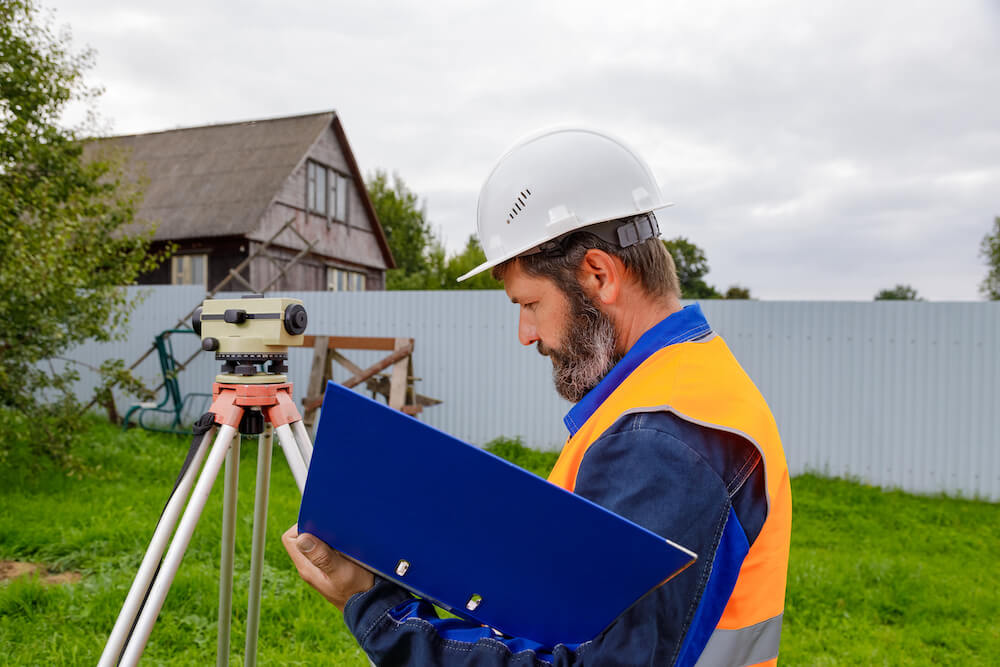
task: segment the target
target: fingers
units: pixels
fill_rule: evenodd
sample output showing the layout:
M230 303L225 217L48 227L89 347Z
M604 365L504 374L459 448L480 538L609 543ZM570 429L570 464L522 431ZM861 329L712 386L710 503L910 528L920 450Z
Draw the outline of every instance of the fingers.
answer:
M282 542L285 549L302 578L313 585L313 581L316 577L317 572L315 567L309 560L299 549L296 541L299 534L297 529L297 525L294 525L282 535Z
M290 527L281 537L282 543L293 562L301 574L302 568L300 565L308 562L304 555L300 552L296 546L296 539L298 535L297 524Z
M332 566L330 548L314 537L306 533L298 534L297 525L293 525L282 536L282 543L302 577L308 581L316 578L316 569L328 574Z
M352 595L369 589L374 583L373 574L346 559L319 539L307 533L299 533L296 525L292 526L282 536L282 541L301 578L309 584L341 610Z
M337 565L336 561L340 560L340 556L325 544L308 534L299 534L295 541L295 545L299 552L303 554L312 564L325 573L329 575L333 573Z

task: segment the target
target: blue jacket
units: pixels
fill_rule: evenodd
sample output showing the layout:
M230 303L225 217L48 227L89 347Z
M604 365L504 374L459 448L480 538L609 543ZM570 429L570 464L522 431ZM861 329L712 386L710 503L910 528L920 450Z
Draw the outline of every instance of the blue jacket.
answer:
M717 548L727 520L734 514L751 544L766 517L763 469L758 451L750 443L729 433L696 425L664 412L623 416L587 450L577 476L575 492L699 554L696 563L629 609L598 637L579 645L542 646L523 638L500 636L490 629L463 620L438 618L433 607L392 583L378 578L373 588L350 599L344 611L345 621L365 652L379 665L653 665L694 664L723 611L701 603L712 578L738 570L741 562ZM646 333L601 383L572 409L565 420L571 432L648 356L662 347L706 336L712 333L698 306L690 306L670 316ZM615 577L615 565L609 562L607 570L593 573L595 577Z

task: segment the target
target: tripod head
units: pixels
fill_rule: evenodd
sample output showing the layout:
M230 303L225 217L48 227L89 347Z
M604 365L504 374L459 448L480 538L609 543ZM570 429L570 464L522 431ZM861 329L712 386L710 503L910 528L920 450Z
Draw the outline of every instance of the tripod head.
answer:
M232 384L256 384L285 382L287 378L283 375L287 370L288 346L301 346L308 319L306 311L300 300L291 298L265 298L261 295L247 295L239 299L206 299L192 316L192 327L202 340L202 349L215 352L216 359L223 362L220 375L216 377L216 382ZM270 364L265 372L263 364Z

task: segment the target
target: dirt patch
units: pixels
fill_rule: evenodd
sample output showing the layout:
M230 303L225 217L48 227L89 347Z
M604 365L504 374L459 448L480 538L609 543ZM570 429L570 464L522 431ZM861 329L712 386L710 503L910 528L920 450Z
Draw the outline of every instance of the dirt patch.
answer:
M42 564L14 561L0 561L0 582L26 577L37 576L42 583L49 584L70 584L80 582L82 575L76 572L49 573L46 567Z

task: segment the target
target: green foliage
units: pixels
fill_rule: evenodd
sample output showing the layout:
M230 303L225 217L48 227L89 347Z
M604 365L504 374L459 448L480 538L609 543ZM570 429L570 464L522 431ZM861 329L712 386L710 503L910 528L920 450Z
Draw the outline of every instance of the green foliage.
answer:
M547 477L554 466L559 454L558 452L540 451L525 447L521 438L508 438L500 437L489 442L484 446L486 450L516 465L541 477Z
M742 300L750 300L752 297L749 288L744 287L737 285L732 285L727 290L723 298L727 299Z
M398 268L386 272L386 289L395 290L480 289L498 289L502 285L486 272L460 283L456 279L485 261L485 255L477 239L471 235L463 250L449 257L442 242L433 232L426 218L426 210L415 193L409 189L400 176L394 173L391 182L385 170L378 169L366 179L368 192L384 230Z
M794 516L780 664L797 665L993 665L1000 650L996 616L1000 600L995 582L1000 576L1000 531L996 504L951 498L915 496L853 482L806 475L793 478ZM78 571L84 576L78 584L53 586L31 579L0 584L0 664L95 664L137 569L186 450L181 438L134 429L125 433L88 416L80 425L85 472L71 476L49 463L32 472L14 461L0 462L0 506L11 511L0 512L0 559L44 563L53 572ZM272 473L260 633L260 664L368 665L335 609L298 578L280 543L280 534L296 520L299 496L287 467L276 462ZM211 663L215 655L222 484L216 483L144 655L149 664L186 665ZM233 654L240 654L244 639L257 443L247 439L241 447L234 589ZM544 477L558 454L531 450L518 440L498 439L489 444L491 451ZM6 435L23 439L18 427L8 427ZM0 411L4 425L12 424L11 415Z
M391 251L398 267L388 272L387 279L387 289L407 289L396 285L397 281L426 272L428 268L427 250L435 240L434 235L426 218L426 207L420 203L417 195L409 189L398 174L394 173L391 178L384 170L378 169L366 179L367 189L387 239Z
M459 289L502 289L502 284L493 278L489 271L482 272L461 282L457 282L458 278L486 261L486 256L478 240L474 235L470 235L463 250L447 259L444 272L444 288Z
M889 289L882 289L875 295L874 300L896 300L919 301L924 301L918 294L915 288L911 286L903 284L899 284Z
M702 249L684 237L678 237L662 241L673 258L675 264L683 298L688 299L704 299L721 298L721 294L712 286L705 282L704 277L709 271L709 267L705 253Z
M980 252L981 256L985 261L988 268L987 276L980 285L980 293L989 300L1000 300L1000 215L994 218L992 231L987 233L981 241Z
M148 255L150 234L128 234L125 227L133 221L136 194L122 183L120 170L110 155L84 161L79 130L61 128L57 121L68 103L92 99L98 92L84 87L83 72L92 62L92 52L73 53L67 36L56 36L32 0L13 0L0 4L0 295L0 406L53 419L39 428L35 438L39 452L63 457L69 445L73 415L79 410L69 389L77 376L71 363L60 368L51 362L85 340L109 341L121 337L132 305L122 287L156 264L158 258Z

